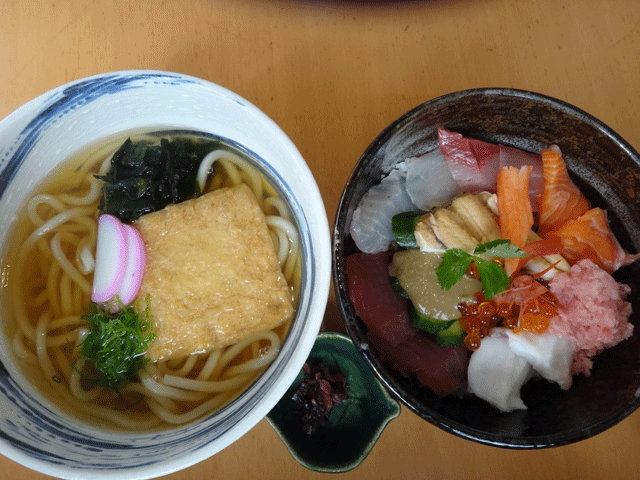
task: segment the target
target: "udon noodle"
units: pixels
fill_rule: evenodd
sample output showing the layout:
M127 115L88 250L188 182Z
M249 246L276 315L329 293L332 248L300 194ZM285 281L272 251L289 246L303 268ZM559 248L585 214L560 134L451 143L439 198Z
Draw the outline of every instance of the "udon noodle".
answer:
M9 278L9 293L16 319L10 340L14 356L31 372L41 372L49 390L54 390L59 404L107 426L139 430L187 423L212 412L231 401L253 381L277 355L289 325L283 325L274 330L256 334L234 345L181 359L146 363L134 381L123 387L119 395L100 386L88 385L81 375L86 361L80 354L80 345L88 332L86 320L81 318L89 309L97 229L98 206L102 182L93 175L104 175L109 168L112 154L121 144L111 143L94 152L73 171L59 176L57 186L52 186L31 197L20 223L22 232L13 236L7 264L13 264ZM295 305L300 285L300 249L298 235L286 204L259 170L244 158L225 148L206 155L197 177L209 190L244 183L251 187L264 212L284 276L290 286ZM159 141L154 136L145 141Z

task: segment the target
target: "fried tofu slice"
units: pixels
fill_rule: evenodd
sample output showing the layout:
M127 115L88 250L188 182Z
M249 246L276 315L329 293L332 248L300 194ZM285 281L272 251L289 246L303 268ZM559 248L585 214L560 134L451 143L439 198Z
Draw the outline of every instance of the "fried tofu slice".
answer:
M294 313L291 290L283 276L264 216L252 191L245 185L219 189L183 203L168 206L162 210L145 215L135 222L145 242L147 261L138 299L148 299L156 337L146 352L151 361L174 359L234 344L254 333L270 330L290 320Z

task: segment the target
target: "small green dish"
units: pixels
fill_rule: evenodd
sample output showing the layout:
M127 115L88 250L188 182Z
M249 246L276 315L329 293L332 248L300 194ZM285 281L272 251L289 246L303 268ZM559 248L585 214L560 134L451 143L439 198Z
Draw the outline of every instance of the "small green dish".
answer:
M328 473L346 472L358 466L367 456L372 449L386 425L400 414L400 406L389 394L377 380L354 346L350 338L342 334L333 332L322 332L318 336L307 361L321 360L331 369L339 369L345 375L348 388L348 398L341 404L333 408L327 422L309 437L302 429L300 409L292 397L303 379L302 371L287 392L266 418L279 436L293 457L302 465L311 470Z

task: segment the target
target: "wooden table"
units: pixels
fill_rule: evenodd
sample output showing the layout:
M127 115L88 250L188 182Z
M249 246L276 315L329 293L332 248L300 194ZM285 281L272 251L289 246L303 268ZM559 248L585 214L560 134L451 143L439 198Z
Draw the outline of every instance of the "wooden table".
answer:
M570 102L611 126L636 149L640 149L640 3L636 0L540 0L533 2L513 0L426 0L421 2L259 1L225 0L166 1L123 0L65 1L0 1L0 119L32 98L62 83L101 72L124 69L162 69L199 76L229 88L255 104L279 124L301 151L316 177L332 224L344 183L362 152L382 129L407 110L440 94L475 87L511 87L536 91ZM404 408L400 417L389 424L376 447L360 467L340 477L352 479L514 479L640 479L640 411L595 438L563 447L538 451L513 451L487 447L446 434ZM313 479L325 476L305 469L293 459L268 424L263 420L239 441L206 461L166 477L170 479ZM0 479L47 478L0 457ZM341 319L332 292L323 328L341 329Z

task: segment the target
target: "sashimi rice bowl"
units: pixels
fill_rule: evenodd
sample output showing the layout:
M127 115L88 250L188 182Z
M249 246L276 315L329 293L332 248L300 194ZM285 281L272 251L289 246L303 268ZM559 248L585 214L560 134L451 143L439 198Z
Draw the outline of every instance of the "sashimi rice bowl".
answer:
M465 438L501 447L530 448L562 445L594 435L622 420L640 405L640 343L639 339L640 237L640 160L637 152L607 126L579 109L550 97L520 90L482 89L449 94L424 103L399 118L376 138L360 159L346 185L337 214L334 235L334 284L346 327L356 346L383 383L417 414L437 426Z

